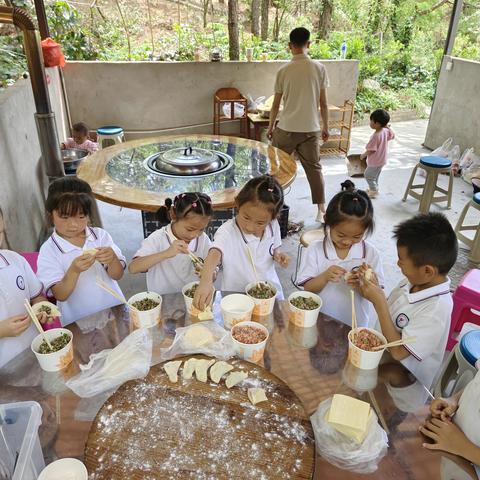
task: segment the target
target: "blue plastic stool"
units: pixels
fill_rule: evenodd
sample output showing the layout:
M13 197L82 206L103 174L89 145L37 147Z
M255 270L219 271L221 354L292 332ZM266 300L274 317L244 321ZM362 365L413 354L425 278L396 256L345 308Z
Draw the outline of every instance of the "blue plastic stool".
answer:
M450 209L453 185L452 162L447 158L435 156L424 156L414 168L411 175L402 201L405 201L409 195L420 201L419 210L422 213L428 213L432 203L447 202L447 209ZM439 173L447 173L449 177L448 189L446 190L437 185L438 177ZM425 182L420 184L414 184L415 177L419 168L425 172ZM444 195L435 196L436 191Z
M124 133L123 128L116 126L104 126L97 129L97 140L99 144L99 149L105 148L104 143L105 142L107 143L106 147L107 146L124 142Z
M480 222L473 224L470 221L470 225L464 225L465 218L470 207L480 211L480 193L475 193L471 201L467 203L463 209L455 227L455 232L458 240L467 245L470 249L469 260L475 263L480 263ZM462 232L464 231L473 231L474 233L473 238L465 236Z
M480 330L476 330L469 332L463 336L460 342L460 351L463 357L466 361L474 367L476 362L480 357Z

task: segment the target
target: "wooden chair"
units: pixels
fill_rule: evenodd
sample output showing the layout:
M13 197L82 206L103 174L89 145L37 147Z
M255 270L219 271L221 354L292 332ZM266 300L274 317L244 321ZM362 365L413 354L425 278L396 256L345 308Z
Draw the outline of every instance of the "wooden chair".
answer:
M240 120L240 136L247 137L247 100L237 88L231 87L226 88L222 88L216 91L214 95L214 105L213 128L214 135L220 135L220 123L225 121ZM235 117L235 102L244 106L244 112L242 117ZM228 104L230 111L230 115L226 116L223 111L223 104Z

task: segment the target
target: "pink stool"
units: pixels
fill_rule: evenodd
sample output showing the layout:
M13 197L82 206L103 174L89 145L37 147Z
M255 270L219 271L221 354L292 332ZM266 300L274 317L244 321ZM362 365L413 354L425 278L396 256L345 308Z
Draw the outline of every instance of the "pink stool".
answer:
M453 336L454 333L460 332L464 324L469 322L480 326L480 269L472 269L463 276L453 295L453 307L447 350L451 350L456 345L457 341Z

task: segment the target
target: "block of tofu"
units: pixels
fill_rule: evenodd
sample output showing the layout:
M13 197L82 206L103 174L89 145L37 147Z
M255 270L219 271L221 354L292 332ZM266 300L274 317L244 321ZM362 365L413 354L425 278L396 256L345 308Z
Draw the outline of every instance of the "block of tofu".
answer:
M327 420L330 425L337 430L360 444L362 443L367 434L372 416L371 406L368 403L345 395L334 394L331 405L327 415Z

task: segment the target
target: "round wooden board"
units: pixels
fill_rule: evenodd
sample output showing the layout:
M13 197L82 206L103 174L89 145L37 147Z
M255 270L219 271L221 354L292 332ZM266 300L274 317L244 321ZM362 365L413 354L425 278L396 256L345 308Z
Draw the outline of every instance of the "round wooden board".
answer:
M170 383L161 365L153 367L145 378L128 382L119 388L103 405L92 424L85 450L85 461L91 480L176 479L243 479L311 479L314 471L315 449L313 430L307 415L298 397L283 381L262 367L242 360L230 359L229 363L239 370L248 372L248 379L230 389L226 388L224 378L217 384L211 381L203 383L195 379L183 380L180 367L178 383ZM253 406L248 400L247 388L260 387L265 389L268 401ZM191 355L178 359L207 358L201 355Z

